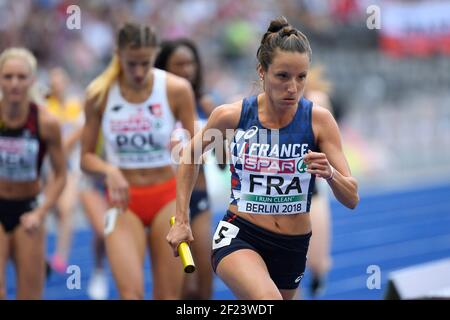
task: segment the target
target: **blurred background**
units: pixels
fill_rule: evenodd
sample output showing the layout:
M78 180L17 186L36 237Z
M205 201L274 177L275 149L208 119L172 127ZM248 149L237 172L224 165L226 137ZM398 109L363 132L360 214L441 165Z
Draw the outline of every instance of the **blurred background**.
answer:
M313 65L321 65L332 86L331 98L343 137L344 147L353 173L360 181L361 203L355 212L350 212L332 200L333 232L332 252L333 264L322 299L383 299L390 285L395 281L390 272L441 260L450 256L450 1L414 0L196 0L106 1L22 0L12 1L0 0L0 51L10 46L25 46L32 50L39 60L39 81L44 91L48 84L48 70L58 65L66 69L71 78L70 91L82 99L85 86L109 63L114 47L116 29L125 21L140 21L152 25L163 40L184 36L193 39L199 47L204 66L206 92L212 95L216 105L233 101L258 92L255 55L261 38L271 20L281 14L309 37L313 53ZM85 285L89 275L91 232L82 212L78 209L70 263L80 265L82 272L82 286L80 290L67 290L64 275L53 274L47 282L46 299L86 299ZM208 178L222 183L210 184L210 195L214 204L215 222L223 215L227 201L229 177L211 166ZM71 14L66 10L72 3L80 7L80 29L69 29L66 23ZM369 266L378 266L381 272L381 286L377 289L368 287ZM215 299L233 299L232 295L219 280L215 279ZM53 250L54 237L50 220L49 251ZM118 298L111 278L110 298ZM11 298L14 292L13 281L8 282L8 293ZM449 272L433 276L449 279ZM309 286L307 274L301 286ZM145 284L151 287L149 276Z

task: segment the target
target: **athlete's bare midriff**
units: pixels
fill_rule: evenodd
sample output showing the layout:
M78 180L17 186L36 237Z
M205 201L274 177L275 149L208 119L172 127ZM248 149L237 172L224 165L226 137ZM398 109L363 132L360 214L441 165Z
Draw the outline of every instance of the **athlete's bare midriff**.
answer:
M299 235L306 234L311 232L311 224L310 217L309 213L302 213L286 215L265 215L261 214L257 215L238 211L237 206L235 205L230 205L228 209L229 210L240 217L258 226L273 232L286 235Z
M169 180L175 176L175 172L172 166L167 166L155 168L141 169L121 169L124 176L130 185L139 186L143 186L163 183Z
M34 197L38 195L40 191L40 184L38 180L33 181L21 182L15 182L4 180L0 180L0 199L16 200L20 200Z

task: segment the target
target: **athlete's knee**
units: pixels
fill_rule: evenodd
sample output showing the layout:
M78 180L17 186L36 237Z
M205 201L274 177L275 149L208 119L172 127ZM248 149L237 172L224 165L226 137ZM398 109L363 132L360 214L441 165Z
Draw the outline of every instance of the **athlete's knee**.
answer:
M280 294L268 293L269 294L259 296L255 299L253 300L283 300L282 296Z
M327 258L328 257L324 257L321 259L309 259L307 262L308 267L312 270L313 273L318 274L324 274L328 272L330 268L331 264L331 259Z
M58 215L58 217L61 219L65 219L68 221L71 217L73 212L73 208L72 205L71 205L64 203L59 206Z
M198 292L199 298L197 299L203 300L207 300L211 299L213 294L213 291L212 276L211 279L209 279L203 283L200 283Z
M103 223L97 223L99 224L93 223L92 226L93 233L94 235L93 239L94 243L102 242L104 243L105 232Z
M177 300L181 299L181 295L177 293L156 293L153 295L153 299L156 300Z
M196 289L190 288L192 289L188 289L183 292L182 299L187 300L209 300L211 297L211 292L208 290L204 290Z
M19 300L38 300L42 299L43 292L44 286L44 281L40 279L31 276L30 281L24 281L23 279L19 279L19 282L17 288L16 298Z
M248 298L251 300L283 300L283 298L281 294L278 290L263 290L261 291L252 293L251 295L252 296Z
M18 292L16 298L18 300L41 300L42 298L42 291L38 291L40 292Z
M202 298L199 292L189 291L191 292L187 292L183 293L182 298L184 300L204 300L203 296Z
M153 294L153 299L158 300L177 300L181 299L181 287L180 289L176 288L167 288L163 289L154 289Z
M2 300L6 299L6 287L4 281L0 280L0 300Z
M122 292L120 294L122 300L143 300L144 298L144 293L142 290L130 289L125 289L127 290L122 290Z
M43 292L45 283L45 270L36 270L35 274L30 273L30 274L23 275L19 276L18 280L17 293L17 299L24 300L38 300L42 299Z
M123 300L140 300L144 299L144 287L138 281L134 281L134 283L130 282L125 285L120 286L119 293L120 291L120 298Z

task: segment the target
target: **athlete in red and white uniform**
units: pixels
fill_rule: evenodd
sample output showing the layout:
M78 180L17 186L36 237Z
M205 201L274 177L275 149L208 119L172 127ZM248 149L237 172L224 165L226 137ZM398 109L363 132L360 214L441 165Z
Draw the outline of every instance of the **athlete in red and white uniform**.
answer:
M170 145L171 135L176 121L180 121L192 137L195 117L194 95L188 81L152 67L157 48L156 36L149 26L135 24L127 24L119 30L117 41L117 52L107 69L87 88L86 121L82 139L82 168L91 173L104 175L112 208L106 216L105 237L107 252L111 266L122 299L142 299L144 295L144 282L143 267L147 241L149 246L153 275L153 299L176 299L180 297L183 280L183 270L179 259L175 258L165 243L165 236L169 229L169 219L175 213L176 182L172 162ZM106 161L100 158L95 151L98 135L100 128L103 135L106 157Z

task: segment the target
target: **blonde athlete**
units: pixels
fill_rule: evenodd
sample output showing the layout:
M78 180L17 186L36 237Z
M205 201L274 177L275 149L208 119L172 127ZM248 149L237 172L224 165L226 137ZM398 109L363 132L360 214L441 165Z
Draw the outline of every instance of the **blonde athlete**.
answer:
M17 276L16 295L17 299L42 299L45 276L45 253L46 249L44 219L48 211L56 202L64 187L66 176L66 166L61 139L61 132L57 119L52 117L45 109L38 106L32 92L37 65L36 58L25 48L11 48L4 50L0 56L0 89L1 93L0 106L0 298L6 298L5 268L8 258L13 257ZM40 183L40 172L43 159L47 153L50 157L51 168L54 174L54 179L47 189L45 200L40 205L37 200L37 196L43 189Z
M105 238L107 253L112 271L122 299L142 299L144 295L144 281L143 268L146 244L148 242L152 264L153 278L153 299L175 299L180 298L183 281L183 270L179 259L174 258L171 251L164 242L170 226L168 222L175 211L176 183L170 152L170 141L175 122L180 121L192 137L195 117L194 95L188 81L152 67L157 48L156 35L150 27L137 24L127 24L118 31L116 52L108 68L87 88L86 123L82 138L82 168L91 173L105 175L110 204L115 208L108 213L105 230ZM97 138L100 128L103 135L106 153L106 161L102 160L95 152Z

